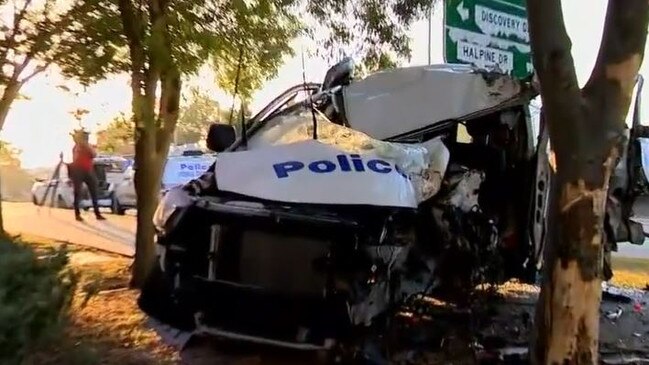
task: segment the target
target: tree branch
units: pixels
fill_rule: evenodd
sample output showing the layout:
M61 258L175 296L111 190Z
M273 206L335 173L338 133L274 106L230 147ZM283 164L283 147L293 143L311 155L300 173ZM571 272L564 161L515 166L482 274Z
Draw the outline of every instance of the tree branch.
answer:
M166 17L164 5L158 0L149 0L151 29L150 44L148 50L149 54L150 74L148 77L151 82L157 84L163 70L169 50L165 48L164 38L167 31L166 22Z
M29 64L33 58L31 54L27 54L21 63L15 63L14 65L14 69L12 78L16 80L18 80L21 74Z
M645 0L634 0L616 1L610 0L608 4L603 33L599 52L594 69L583 91L584 95L592 106L597 106L598 112L603 111L610 115L606 118L610 123L619 125L623 122L624 116L628 110L637 75L643 59L649 21L649 3Z
M573 59L571 53L571 40L566 32L560 0L527 0L530 37L533 53L534 66L540 82L545 115L547 116L550 139L556 154L558 171L571 172L576 163L574 151L579 151L591 144L589 138L582 133L584 120L582 113L583 101L577 79ZM563 170L560 166L567 166Z
M32 1L33 0L24 0L23 6L17 14L14 8L14 16L13 27L11 33L4 39L7 45L0 55L0 60L6 60L9 50L14 48L15 43L15 38L17 34L21 23L24 18L28 8Z
M142 21L136 15L130 0L119 0L118 3L123 28L129 47L132 77L132 89L135 95L141 95L144 85L144 74L146 70L146 60L143 42L143 35L138 24Z
M2 130L5 121L10 109L11 105L18 95L22 85L14 80L10 80L5 86L0 97L0 130Z
M51 62L44 63L46 64L36 66L36 68L29 74L23 78L19 82L23 85L29 81L31 79L37 75L45 71L51 64Z
M179 71L172 55L172 43L169 37L169 32L167 20L168 2L165 0L150 0L151 17L152 27L151 62L157 72L161 82L161 92L158 115L158 135L156 140L157 144L157 151L163 155L166 155L179 113L179 106L181 83Z
M565 28L562 9L560 0L527 0L530 37L533 49L534 65L542 87L549 92L551 89L557 100L564 99L572 101L578 98L580 93L571 51L572 44Z

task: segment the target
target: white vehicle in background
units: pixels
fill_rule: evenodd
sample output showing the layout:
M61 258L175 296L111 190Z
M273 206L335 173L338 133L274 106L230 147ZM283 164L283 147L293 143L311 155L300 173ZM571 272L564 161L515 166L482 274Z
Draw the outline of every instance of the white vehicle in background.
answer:
M98 206L105 208L110 208L112 213L118 213L115 209L113 201L114 190L124 179L128 163L127 159L116 156L106 156L100 155L94 159L93 163L98 182ZM46 205L59 208L72 209L74 202L74 198L73 183L69 177L67 165L64 164L60 167L58 179L52 178L48 180L42 179L37 179L32 188L32 200L35 205ZM84 184L80 204L81 209L88 209L92 207L92 203L86 186ZM45 200L45 194L48 195Z
M209 167L214 162L215 154L210 152L206 152L200 149L187 149L181 150L177 148L171 151L164 168L161 185L161 195L175 186L182 185L203 174ZM135 166L131 165L127 167L124 180L115 187L115 191L113 195L113 211L122 216L129 209L135 209L137 204L137 199L134 180L135 174Z
M36 178L31 190L32 200L33 204L38 206L43 205L59 208L69 209L73 207L74 196L73 191L73 185L71 180L68 176L67 166L61 166L58 179L48 179ZM44 199L47 191L47 199Z

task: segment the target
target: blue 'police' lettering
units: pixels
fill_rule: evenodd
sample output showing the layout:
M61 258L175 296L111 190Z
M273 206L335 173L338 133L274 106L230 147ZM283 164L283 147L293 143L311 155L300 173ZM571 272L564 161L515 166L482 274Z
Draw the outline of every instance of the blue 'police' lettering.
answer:
M410 177L402 171L400 169L396 164L395 166L395 171L400 174L400 175L406 179L410 180Z
M336 157L341 169L341 171L347 172L351 171L351 167L348 160L346 155L342 155L341 153L341 155L337 155Z
M372 171L379 173L388 173L392 171L391 165L388 162L381 160L374 159L367 162L367 167Z
M307 167L310 172L321 174L332 173L338 169L343 172L348 172L352 171L361 172L365 172L367 167L368 170L376 173L387 174L393 172L397 173L407 179L411 179L403 172L395 164L394 166L386 161L378 159L369 160L366 164L358 154L344 155L336 155L336 160L321 160L310 162ZM273 168L278 178L286 178L290 176L290 173L299 171L305 169L305 163L298 161L287 161L281 163L273 164Z
M285 178L289 176L289 172L292 172L300 170L304 167L304 163L297 161L288 161L283 163L273 164L273 168L278 178Z
M360 172L366 171L365 170L363 164L363 162L358 154L352 154L351 156L350 154L355 171Z
M309 164L308 167L309 170L316 173L326 173L334 171L336 169L336 165L333 162L325 160L319 160L321 161L316 161Z

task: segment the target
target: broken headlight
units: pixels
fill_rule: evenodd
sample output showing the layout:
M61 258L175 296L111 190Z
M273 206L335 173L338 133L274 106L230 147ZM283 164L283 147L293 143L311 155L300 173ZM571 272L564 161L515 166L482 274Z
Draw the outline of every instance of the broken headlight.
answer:
M169 190L162 198L154 214L153 221L155 227L158 232L163 233L170 228L168 224L173 216L178 216L178 214L174 214L182 208L189 206L192 203L193 199L182 187L176 187Z

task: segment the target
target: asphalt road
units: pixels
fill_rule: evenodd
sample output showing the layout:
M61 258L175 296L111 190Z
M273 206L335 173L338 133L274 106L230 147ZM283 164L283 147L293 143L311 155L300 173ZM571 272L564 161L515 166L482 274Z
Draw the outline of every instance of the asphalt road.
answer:
M6 230L12 234L21 234L37 236L80 245L85 245L120 254L132 256L134 252L134 246L136 223L134 216L117 216L105 212L104 216L108 219L104 221L97 221L91 211L82 213L85 222L77 222L74 218L74 212L70 210L35 206L31 203L17 203L3 202L3 217Z
M134 215L118 216L105 212L106 221L96 221L91 212L84 212L85 222L75 222L72 210L59 209L44 207L37 207L30 203L17 203L3 202L3 211L6 229L13 234L28 234L81 245L85 245L121 254L132 256L134 252L134 238L136 226ZM614 253L614 256L622 257L649 258L649 238L644 245L639 246L626 243L620 244L618 252ZM637 211L645 216L637 220L645 225L645 231L649 233L649 197Z

